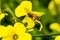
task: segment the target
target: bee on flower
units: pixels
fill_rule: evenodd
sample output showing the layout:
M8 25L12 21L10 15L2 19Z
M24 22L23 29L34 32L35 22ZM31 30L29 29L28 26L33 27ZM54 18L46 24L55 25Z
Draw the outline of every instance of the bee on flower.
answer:
M40 17L36 15L28 13L28 16L34 20L36 20L40 21Z
M41 24L40 20L40 16L45 15L43 14L45 13L41 12L32 11L32 3L29 1L22 1L20 5L15 9L15 15L18 17L25 16L25 17L22 21L23 23L27 23L28 24L26 28L29 29L33 28L35 26L35 22L36 20L39 21L40 25ZM42 27L41 26L41 28L42 28Z

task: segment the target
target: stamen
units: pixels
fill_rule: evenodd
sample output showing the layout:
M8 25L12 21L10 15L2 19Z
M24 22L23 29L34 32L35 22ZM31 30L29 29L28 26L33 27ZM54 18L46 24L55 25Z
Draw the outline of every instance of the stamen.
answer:
M14 35L13 36L13 40L17 40L18 39L18 35L16 34Z

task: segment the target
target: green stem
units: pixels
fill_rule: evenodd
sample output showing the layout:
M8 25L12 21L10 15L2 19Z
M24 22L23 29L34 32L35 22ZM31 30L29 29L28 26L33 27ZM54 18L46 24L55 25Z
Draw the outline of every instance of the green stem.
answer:
M39 31L41 31L43 27L42 26L41 22L37 20L34 20L37 22L41 25Z
M55 34L46 34L34 35L31 36L35 37L44 37L51 36L60 35L59 33Z
M14 13L10 10L9 11L10 13L15 20L16 18L16 17Z
M10 9L9 11L12 16L12 19L20 22L20 21Z

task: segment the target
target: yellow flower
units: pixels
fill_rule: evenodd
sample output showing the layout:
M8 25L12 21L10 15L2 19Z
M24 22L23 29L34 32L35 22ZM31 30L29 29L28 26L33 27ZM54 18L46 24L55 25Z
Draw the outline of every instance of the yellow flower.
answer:
M54 1L51 1L48 6L49 11L50 9L51 15L55 16L56 14L55 4Z
M22 22L24 23L27 22L28 26L27 27L28 29L33 28L35 24L34 20L31 19L33 18L30 18L28 14L32 14L31 17L32 15L41 16L45 14L42 12L40 12L32 11L32 3L29 1L22 1L20 5L15 9L15 15L18 17L25 16L26 14L26 16L23 20Z
M60 35L59 35L55 37L55 40L60 40Z
M2 27L1 25L0 30L0 37L3 37L2 40L32 40L32 36L28 33L24 33L26 32L26 28L25 27L22 23L17 22L13 25L15 26L13 27L10 25L6 26L8 27Z
M52 23L50 26L51 31L52 30L56 30L54 31L60 32L60 25L57 23Z

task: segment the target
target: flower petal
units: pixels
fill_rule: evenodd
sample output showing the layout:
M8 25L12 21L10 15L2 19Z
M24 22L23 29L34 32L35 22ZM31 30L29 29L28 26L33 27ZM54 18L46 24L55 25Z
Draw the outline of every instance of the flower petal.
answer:
M22 23L16 22L14 25L14 29L17 34L19 35L20 33L20 35L24 33L25 33L26 29L24 25Z
M14 39L10 36L6 37L3 37L2 40L12 40Z
M29 29L34 27L35 25L34 19L33 21L30 17L26 16L23 20L22 22L25 23L29 24L27 26L28 30Z
M32 10L32 3L29 1L22 1L20 5L21 6L28 12L31 12Z
M24 9L24 8L19 5L15 10L15 14L18 18L19 17L27 15L27 13Z
M49 24L51 25L49 26L51 30L58 30L60 26L58 23L51 23L53 24Z
M8 35L8 31L6 27L5 26L1 26L0 24L0 37L4 37Z
M7 29L9 33L9 35L13 35L14 33L14 31L13 26L9 25L8 24Z
M51 1L48 6L49 9L51 10L55 8L55 4L54 1Z
M5 26L1 26L0 24L0 37L4 37L9 34L5 33L7 32L7 30Z
M37 12L33 11L32 14L34 14L38 16L41 16L45 14L42 12Z
M26 33L22 35L21 35L18 40L32 40L32 38L31 34L27 33Z
M55 40L60 40L60 35L59 35L55 37Z
M5 37L11 34L13 34L13 27L10 26L10 25L6 26L8 27L0 26L0 37Z
M5 16L4 12L3 14L2 12L0 15L0 20L4 18Z
M60 5L60 0L54 0L54 2L58 5Z
M55 7L55 5L54 1L51 1L48 6L49 11L50 10L52 16L53 14L53 16L57 15L56 12L57 14Z

